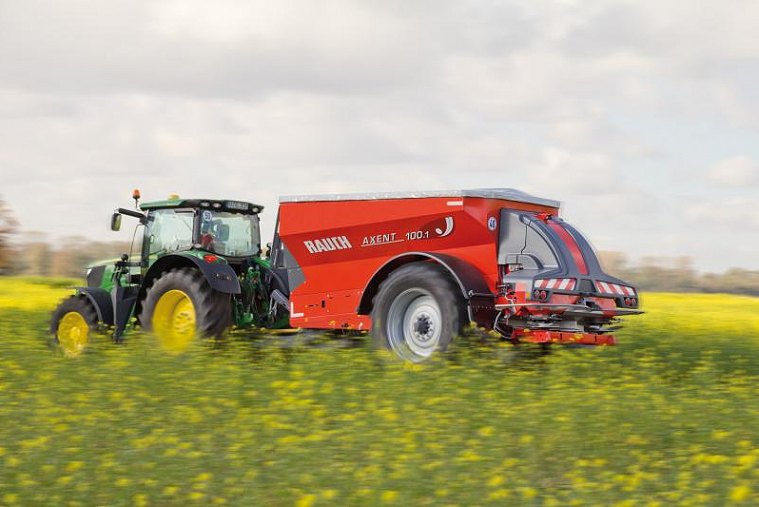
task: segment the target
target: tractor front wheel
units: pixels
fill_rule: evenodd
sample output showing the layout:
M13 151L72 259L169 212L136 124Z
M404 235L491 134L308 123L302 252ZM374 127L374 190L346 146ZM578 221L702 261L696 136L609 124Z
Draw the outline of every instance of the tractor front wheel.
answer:
M163 348L169 352L178 353L185 351L196 337L219 337L231 324L231 303L229 295L220 293L212 289L201 272L191 268L178 268L165 273L148 289L139 319L143 327L154 334Z
M97 332L98 324L97 314L93 306L84 295L78 294L63 301L57 308L53 314L50 327L54 345L67 357L75 357L80 355L86 348L92 335Z

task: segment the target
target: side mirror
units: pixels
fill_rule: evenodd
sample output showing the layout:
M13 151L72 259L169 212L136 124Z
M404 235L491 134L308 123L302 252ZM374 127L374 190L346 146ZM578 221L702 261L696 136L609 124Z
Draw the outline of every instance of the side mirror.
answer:
M119 231L121 227L122 214L115 212L112 215L110 223L110 227L112 231Z

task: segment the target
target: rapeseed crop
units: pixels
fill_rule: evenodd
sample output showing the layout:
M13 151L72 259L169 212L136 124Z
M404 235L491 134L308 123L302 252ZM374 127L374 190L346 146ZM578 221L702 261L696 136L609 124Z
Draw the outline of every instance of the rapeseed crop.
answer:
M159 352L148 335L133 334L120 346L101 339L79 358L67 359L48 347L46 331L51 310L66 293L65 282L0 278L0 505L271 505L280 506L357 505L757 505L759 493L759 300L725 295L649 294L643 299L647 315L628 320L617 347L543 350L532 347L515 348L478 334L460 339L450 352L427 364L411 365L396 362L354 339L336 340L312 335L231 334L224 345L199 344L186 354L173 357Z

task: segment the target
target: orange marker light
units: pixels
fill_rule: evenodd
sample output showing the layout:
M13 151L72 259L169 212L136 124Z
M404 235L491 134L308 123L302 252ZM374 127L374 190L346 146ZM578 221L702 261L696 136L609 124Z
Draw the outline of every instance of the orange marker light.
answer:
M136 200L139 200L141 197L140 190L138 189L134 189L132 194L132 198Z

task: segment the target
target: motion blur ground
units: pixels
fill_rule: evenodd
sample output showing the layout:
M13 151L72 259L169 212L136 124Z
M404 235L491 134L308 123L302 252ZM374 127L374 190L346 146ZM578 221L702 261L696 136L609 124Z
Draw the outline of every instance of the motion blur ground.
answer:
M531 345L517 347L476 334L454 342L448 352L423 365L390 361L367 345L336 350L335 341L293 334L287 347L268 333L230 335L222 348L196 344L179 357L162 353L150 335L141 334L119 346L95 336L84 354L69 360L46 346L46 327L52 307L67 294L71 281L0 279L0 503L7 505L388 505L570 505L613 505L620 502L695 505L757 504L759 473L759 299L716 295L644 295L646 314L620 333L617 348L552 349L548 354Z

